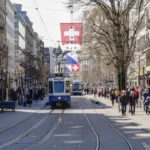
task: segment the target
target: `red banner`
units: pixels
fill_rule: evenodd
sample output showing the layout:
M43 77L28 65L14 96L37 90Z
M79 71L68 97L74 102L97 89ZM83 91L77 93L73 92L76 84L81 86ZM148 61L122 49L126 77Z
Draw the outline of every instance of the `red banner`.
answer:
M62 45L69 44L69 43L82 45L82 37L83 23L61 23L60 26L61 31L61 35Z
M72 64L71 67L71 71L74 72L79 72L80 70L80 64Z

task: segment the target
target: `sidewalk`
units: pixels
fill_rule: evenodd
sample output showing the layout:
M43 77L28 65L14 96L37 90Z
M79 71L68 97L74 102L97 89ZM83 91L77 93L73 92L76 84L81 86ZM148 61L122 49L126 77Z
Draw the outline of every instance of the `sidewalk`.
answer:
M41 101L33 101L31 108L30 106L23 107L22 105L18 105L15 110L15 112L12 112L11 109L6 110L6 109L2 112L0 109L0 132L5 129L18 123L26 119L30 116L37 112L40 109L45 106L46 102L48 101L48 97L46 97Z
M136 107L135 115L131 115L129 112L129 106L127 106L127 108L126 117L122 117L121 112L119 112L118 106L118 102L117 104L116 102L114 106L112 106L110 98L108 99L102 98L104 97L99 97L95 96L95 97L92 95L86 95L86 96L88 99L100 104L102 108L106 108L102 110L104 111L100 111L100 113L102 113L106 116L111 116L115 118L117 116L119 119L121 116L126 123L129 122L135 125L136 127L141 129L145 131L145 132L149 132L150 134L150 115L148 115L144 112L143 107L144 106L140 107L142 108Z

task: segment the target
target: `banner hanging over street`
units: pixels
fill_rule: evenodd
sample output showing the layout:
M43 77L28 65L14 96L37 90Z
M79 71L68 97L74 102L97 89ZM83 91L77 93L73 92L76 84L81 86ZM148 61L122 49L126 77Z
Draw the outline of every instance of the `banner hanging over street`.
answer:
M82 44L82 37L83 23L61 23L60 25L61 33L61 37L62 45L69 44L77 44L81 46Z
M76 54L70 53L66 55L66 58L67 64L78 64L78 55Z
M80 64L69 64L65 66L67 67L66 68L65 72L70 73L72 72L73 73L81 71L80 70Z

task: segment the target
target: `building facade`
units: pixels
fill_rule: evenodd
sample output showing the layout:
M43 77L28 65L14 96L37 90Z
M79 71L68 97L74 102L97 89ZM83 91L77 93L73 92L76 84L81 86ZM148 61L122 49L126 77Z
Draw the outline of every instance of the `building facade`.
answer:
M149 86L150 84L150 46L150 1L144 0L142 6L141 16L143 16L143 20L142 18L141 20L139 29L137 33L136 46L136 51L134 57L134 58L131 62L128 73L128 85L132 86L136 86L140 85ZM138 17L138 13L135 8L137 4L138 0L135 5L131 11L130 12L129 16L130 22L130 27L135 22Z
M10 88L12 88L16 89L15 74L15 47L14 38L15 40L14 31L14 17L15 9L10 1L11 0L6 0L6 14L7 12L6 21L6 34L8 49L8 74L6 74L10 77L9 80L9 84Z
M5 1L6 2L7 1L1 0L0 3L0 101L4 100L7 97L3 95L5 94L1 94L4 92L2 92L5 87L4 83L6 80L6 76L4 78L4 75L6 75L7 61L8 55L8 47L6 37L6 15L7 15L5 7L6 5Z
M50 48L45 47L44 50L44 62L48 64L50 67Z
M21 65L21 61L24 61L25 57L25 54L24 56L23 52L25 48L25 23L22 22L22 19L20 15L16 12L15 17L15 54L16 70L16 81L17 87L21 87L21 85L23 81L23 79L22 79L24 76L24 69Z
M55 73L55 68L56 68L55 64L56 62L54 52L54 48L50 47L49 50L50 48L50 73Z
M41 40L36 32L34 32L32 25L33 27L33 25L28 16L26 11L22 11L22 5L20 4L14 4L19 20L20 29L22 33L23 36L20 37L20 41L22 41L22 47L23 49L21 50L22 52L23 59L22 59L18 62L21 63L23 67L24 73L23 71L23 75L22 75L25 80L25 85L30 84L36 84L36 81L40 80L42 74L40 69L44 67L44 44L42 40ZM25 40L25 45L24 43ZM21 45L21 42L20 43Z

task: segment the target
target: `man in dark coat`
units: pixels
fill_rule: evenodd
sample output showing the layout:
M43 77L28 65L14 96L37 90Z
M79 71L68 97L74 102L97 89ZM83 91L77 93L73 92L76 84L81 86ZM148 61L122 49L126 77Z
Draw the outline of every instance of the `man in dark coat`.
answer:
M136 101L136 97L134 93L134 91L132 91L129 97L130 109L132 115L135 115L135 107Z
M128 96L126 93L127 92L123 90L123 91L120 97L120 101L122 108L122 114L123 116L126 115L126 105L127 107L129 97Z
M17 92L12 89L12 101L17 101Z

